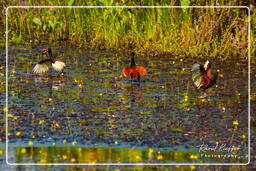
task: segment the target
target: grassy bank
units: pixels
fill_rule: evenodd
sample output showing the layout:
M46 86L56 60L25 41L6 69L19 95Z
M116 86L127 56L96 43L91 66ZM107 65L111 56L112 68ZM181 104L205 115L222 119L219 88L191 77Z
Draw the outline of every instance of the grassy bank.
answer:
M131 9L125 9L121 8L115 9L52 9L9 9L9 18L10 42L15 44L24 43L29 43L31 44L40 43L43 39L52 44L65 41L70 45L74 45L87 48L110 49L121 51L128 51L132 49L139 53L149 55L154 55L166 53L178 56L204 57L225 59L235 57L247 57L248 22L247 9L148 9L139 9L135 8ZM32 0L18 5L83 5L87 6L104 5L139 5L132 1L107 1L101 0L85 2L81 0L71 0L64 2L58 0L54 2L47 0L41 3ZM211 2L184 0L180 2L175 1L160 0L156 1L141 2L140 5L217 5ZM238 1L231 5L244 5ZM13 5L14 1L6 5Z

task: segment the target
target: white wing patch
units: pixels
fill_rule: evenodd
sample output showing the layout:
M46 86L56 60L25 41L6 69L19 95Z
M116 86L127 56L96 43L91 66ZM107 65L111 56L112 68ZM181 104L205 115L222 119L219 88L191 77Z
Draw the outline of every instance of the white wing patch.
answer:
M208 60L207 60L204 65L204 69L206 70L208 68L209 62Z
M64 62L59 61L55 61L55 63L52 63L52 66L54 70L58 72L62 72L65 66L66 66Z
M33 69L33 73L37 74L41 74L47 72L49 70L49 66L48 68L47 64L36 64L36 65Z
M202 86L201 84L202 80L200 71L197 72L192 75L192 79L195 85L198 89Z

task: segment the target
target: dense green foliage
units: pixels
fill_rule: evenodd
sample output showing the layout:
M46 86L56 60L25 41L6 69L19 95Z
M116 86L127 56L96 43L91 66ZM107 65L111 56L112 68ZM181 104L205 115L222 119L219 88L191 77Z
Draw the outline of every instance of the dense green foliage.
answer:
M17 44L27 42L27 40L33 40L33 44L46 40L52 43L66 42L80 47L90 48L109 49L125 51L132 49L140 53L150 55L154 55L162 53L166 53L178 56L207 57L211 57L225 59L233 57L246 57L248 50L248 8L238 9L216 8L206 9L200 8L196 9L188 8L163 9L159 8L99 8L86 8L72 9L63 8L19 9L15 8L8 10L9 14L9 22L10 38L11 42ZM194 0L170 1L164 0L141 2L122 0L118 1L110 0L84 1L78 0L61 1L59 0L55 1L47 0L42 3L32 0L25 3L16 4L12 1L5 5L70 5L77 6L81 5L88 6L95 6L152 5L198 6L202 5L248 5L238 0L228 4L224 4L224 1L216 2L192 1Z

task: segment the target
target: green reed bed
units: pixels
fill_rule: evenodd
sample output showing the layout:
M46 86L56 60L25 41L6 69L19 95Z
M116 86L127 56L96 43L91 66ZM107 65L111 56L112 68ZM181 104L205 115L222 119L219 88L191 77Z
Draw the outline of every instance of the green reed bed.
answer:
M9 9L9 30L11 42L16 44L23 43L30 39L34 40L29 43L38 43L45 40L52 44L65 41L70 45L74 45L86 48L109 49L120 51L128 51L132 49L139 53L147 55L154 55L166 53L178 56L205 57L215 57L223 59L234 57L246 57L248 48L248 22L247 9L185 9L135 8L130 9L124 8L95 8L79 9L51 8L49 9ZM49 0L45 0L44 5L94 5L137 5L132 1L107 1L101 0L85 2L80 0L76 1L70 0L65 3L59 0L53 2ZM206 3L199 1L195 4L193 1L185 0L179 2L162 0L158 1L141 2L140 5L214 5L212 2ZM41 4L32 0L23 5Z

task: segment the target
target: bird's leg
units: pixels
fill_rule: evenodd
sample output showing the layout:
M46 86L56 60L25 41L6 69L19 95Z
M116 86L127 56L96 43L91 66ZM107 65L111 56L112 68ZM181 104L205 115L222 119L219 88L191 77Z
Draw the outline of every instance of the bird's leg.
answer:
M61 72L56 76L59 78L64 77L64 72L63 71Z
M129 75L131 76L131 80L130 78L131 84L133 81L133 74Z
M64 76L64 72L63 70L60 74L61 78L62 77Z
M206 98L207 96L207 94L205 90L203 92L203 98Z
M138 82L140 82L140 74L138 72Z

